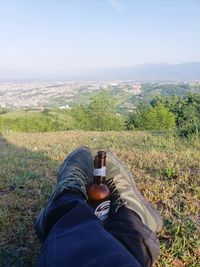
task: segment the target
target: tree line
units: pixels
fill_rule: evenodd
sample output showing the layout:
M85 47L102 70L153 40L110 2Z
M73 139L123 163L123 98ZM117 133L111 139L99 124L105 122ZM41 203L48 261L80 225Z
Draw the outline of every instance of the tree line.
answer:
M89 105L79 105L69 110L52 112L51 110L46 109L42 112L37 112L33 115L29 116L29 113L25 116L14 118L7 116L0 116L0 131L6 131L41 132L55 131L72 130L104 131L139 130L175 130L181 137L187 137L194 134L198 134L200 130L200 94L188 94L184 96L170 96L166 97L157 96L149 102L140 102L131 113L127 116L117 113L117 103L115 98L105 91L104 90L90 99ZM1 114L7 113L2 110Z

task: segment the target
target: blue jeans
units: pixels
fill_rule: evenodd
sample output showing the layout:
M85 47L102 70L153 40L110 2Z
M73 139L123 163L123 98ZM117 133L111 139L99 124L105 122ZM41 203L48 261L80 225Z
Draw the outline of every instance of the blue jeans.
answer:
M76 193L63 192L53 203L49 209L45 226L45 236L39 257L36 263L36 267L48 266L49 267L101 267L132 267L151 266L154 261L157 257L159 253L159 242L155 234L149 228L145 226L134 212L124 207L120 208L118 212L107 220L104 225L101 222L94 214L94 210L89 206L81 196Z

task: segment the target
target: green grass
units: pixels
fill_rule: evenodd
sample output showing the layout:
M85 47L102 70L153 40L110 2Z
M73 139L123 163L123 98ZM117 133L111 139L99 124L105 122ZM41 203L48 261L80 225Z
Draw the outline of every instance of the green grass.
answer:
M96 150L103 148L110 150L126 163L135 178L137 184L143 195L149 199L161 212L164 222L164 227L160 234L161 252L155 266L199 266L200 258L200 231L199 227L200 221L200 143L198 139L184 141L169 133L145 132L92 132L70 131L68 132L40 133L8 133L0 136L0 262L0 266L33 266L41 245L34 231L34 221L40 209L46 202L55 183L59 166L66 155L78 146L85 144Z
M31 117L36 115L37 113L38 115L38 111L18 111L14 110L16 111L10 111L4 114L1 114L0 117L3 118L15 119L20 118L27 117L27 116Z

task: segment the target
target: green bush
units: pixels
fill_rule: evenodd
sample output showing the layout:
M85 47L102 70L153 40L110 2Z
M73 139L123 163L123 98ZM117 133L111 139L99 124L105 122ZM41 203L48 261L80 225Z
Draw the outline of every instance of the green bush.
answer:
M174 114L177 128L186 128L192 124L197 125L195 124L200 124L200 94L194 93L192 94L187 94L187 95L183 97L179 96L165 97L158 97L152 100L150 104L153 106L158 105L156 104L162 103L168 110Z
M61 120L59 120L59 116L54 115L48 116L39 112L34 114L26 114L26 116L18 117L19 118L0 117L0 131L5 131L26 132L48 132L55 131L68 130L72 129L73 119L71 116L66 116L66 117L65 121Z
M72 110L71 115L75 118L76 122L76 129L89 130L99 131L97 130L103 131L116 130L116 131L125 129L124 128L124 117L121 115L116 113L116 104L115 99L107 92L103 91L99 93L99 94L92 97L88 106L79 105Z
M131 113L126 123L128 129L134 129L134 128L142 130L167 130L171 129L175 127L175 118L174 114L167 109L162 103L158 103L153 107L150 105L146 105L142 104L139 106L135 112Z
M177 132L179 136L184 138L188 138L195 135L198 136L199 136L200 132L200 124L188 124L182 127L177 129Z

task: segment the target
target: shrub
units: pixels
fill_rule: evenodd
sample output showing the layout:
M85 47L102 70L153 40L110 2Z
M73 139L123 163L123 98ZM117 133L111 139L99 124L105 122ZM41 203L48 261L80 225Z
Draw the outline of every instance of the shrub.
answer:
M140 105L135 112L131 113L128 119L126 124L128 129L139 128L137 129L144 130L167 130L171 129L175 127L175 118L174 114L167 109L162 103L158 103L153 107L149 105Z

